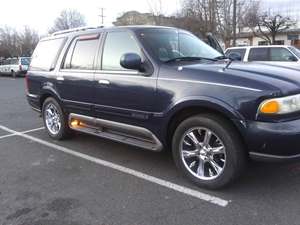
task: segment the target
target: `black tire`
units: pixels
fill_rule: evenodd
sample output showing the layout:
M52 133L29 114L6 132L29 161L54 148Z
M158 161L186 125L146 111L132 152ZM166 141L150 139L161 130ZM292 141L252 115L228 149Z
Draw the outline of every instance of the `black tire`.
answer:
M64 112L62 108L55 98L49 97L44 102L42 108L42 115L44 124L48 134L51 138L58 140L61 140L66 138L70 136L71 132L71 131L68 124L68 115L65 113ZM57 113L59 117L60 123L61 125L57 133L55 133L51 132L49 126L47 126L46 117L46 110L47 108L50 104L56 108L57 109Z
M11 76L14 78L16 78L17 75L15 71L11 71Z
M216 115L210 114L199 114L183 121L177 128L174 133L172 141L172 149L174 161L181 172L189 179L200 187L211 189L219 189L231 183L241 175L246 166L247 158L245 149L240 137L235 128L226 120ZM199 178L198 173L200 162L198 163L200 156L194 156L196 163L193 162L189 165L191 169L189 171L187 160L193 161L193 159L186 158L182 156L181 149L183 145L183 137L193 128L202 128L207 129L213 133L222 143L225 154L223 154L224 158L222 162L219 160L223 167L220 174L213 179L208 180ZM206 173L208 177L213 174L211 164L210 162L205 161L206 169L204 168L200 174L202 175ZM198 169L194 168L197 172L193 175L192 167L198 167ZM212 160L209 157L216 157L211 155L204 159L207 160ZM202 148L204 141L198 145ZM200 133L199 136L201 138Z

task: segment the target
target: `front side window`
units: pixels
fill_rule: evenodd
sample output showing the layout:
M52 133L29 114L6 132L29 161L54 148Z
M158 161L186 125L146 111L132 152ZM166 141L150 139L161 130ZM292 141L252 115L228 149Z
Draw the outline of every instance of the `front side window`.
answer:
M271 61L293 61L295 58L291 52L284 48L271 48L270 51L270 57Z
M141 52L140 48L138 44L134 38L133 35L128 32L124 31L112 32L108 33L105 42L103 52L102 65L102 69L105 70L127 70L120 65L120 60L123 54L130 53L135 53L141 56Z
M180 32L175 29L151 29L141 32L139 35L140 38L147 50L153 54L155 58L162 62L166 62L170 60L182 57L197 57L208 58L212 59L223 56L219 52L205 43L195 36L189 33Z
M249 54L248 60L251 61L269 61L269 52L268 48L251 48Z
M80 39L75 39L73 43L71 45L67 54L64 66L63 68L65 69L84 70L92 70L94 65L94 60L98 45L99 38L93 39L82 39L78 38Z
M299 59L300 57L300 50L292 46L288 47Z

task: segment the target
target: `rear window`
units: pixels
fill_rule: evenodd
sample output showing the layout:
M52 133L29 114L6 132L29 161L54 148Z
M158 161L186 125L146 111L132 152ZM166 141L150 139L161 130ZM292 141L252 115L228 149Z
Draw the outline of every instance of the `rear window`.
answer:
M48 71L53 68L55 67L56 61L59 54L61 50L63 44L65 40L64 38L58 38L56 39L55 39L40 41L35 50L32 56L32 60L30 65L31 69L29 70L38 71Z
M30 63L30 58L21 58L21 65L29 65Z
M251 48L249 54L248 61L269 61L269 52L268 48Z
M227 57L228 57L230 53L238 53L241 57L242 61L245 55L246 51L246 49L244 48L240 48L242 49L228 49L225 54Z

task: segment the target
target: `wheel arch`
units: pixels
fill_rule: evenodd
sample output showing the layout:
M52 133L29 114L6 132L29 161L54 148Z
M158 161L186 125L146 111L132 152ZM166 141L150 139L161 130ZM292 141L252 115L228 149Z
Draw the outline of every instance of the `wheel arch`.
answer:
M62 100L60 96L55 89L52 88L48 86L43 86L45 87L42 87L40 96L39 105L41 110L42 110L43 104L46 99L50 97L51 97L57 100L57 101L60 105L62 104Z
M166 131L165 129L166 145L171 147L172 137L178 125L184 120L192 116L203 113L210 113L219 116L227 121L236 129L237 133L241 136L241 140L245 143L243 132L245 125L245 118L237 111L232 107L225 103L217 99L205 97L204 98L192 99L184 100L177 104L172 107L168 113L167 120Z

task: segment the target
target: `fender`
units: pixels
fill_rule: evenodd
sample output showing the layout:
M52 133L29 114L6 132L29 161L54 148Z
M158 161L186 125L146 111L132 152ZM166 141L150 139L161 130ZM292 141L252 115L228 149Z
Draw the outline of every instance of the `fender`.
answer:
M227 116L229 118L237 120L245 120L245 118L235 109L230 105L219 99L210 97L208 96L190 96L181 99L175 103L169 106L167 110L163 113L167 118L171 118L175 113L185 108L192 107L201 107L218 111L223 114Z
M174 117L175 114L185 109L192 107L202 107L205 109L210 109L218 112L222 114L233 122L240 132L244 132L243 131L246 125L246 121L242 114L240 113L230 105L224 102L219 99L206 96L190 96L181 99L175 103L169 106L168 108L162 115L165 119L164 118L165 123L162 131L163 136L166 136L168 133L168 129L171 122Z

